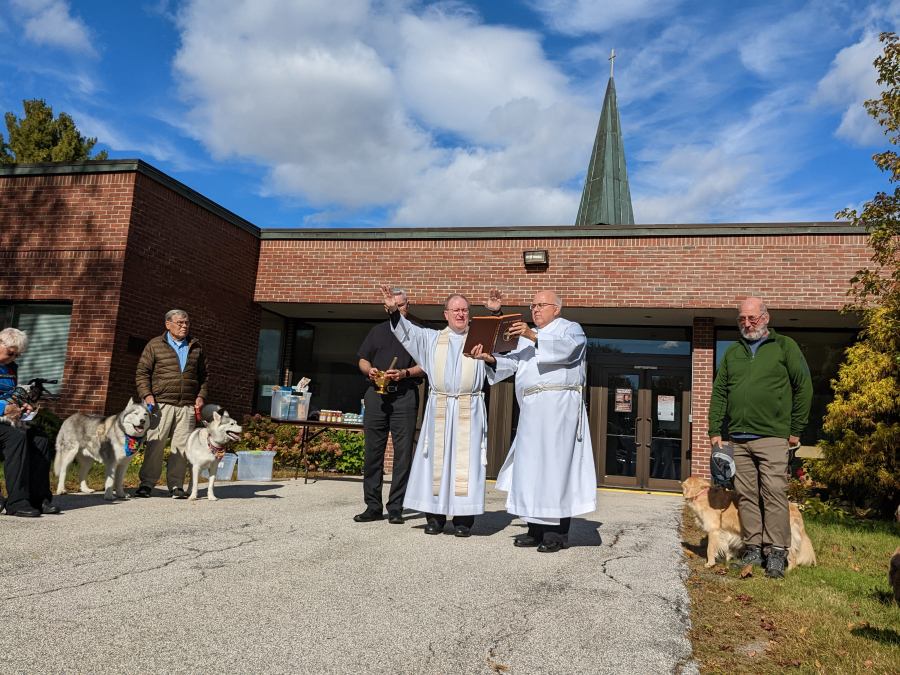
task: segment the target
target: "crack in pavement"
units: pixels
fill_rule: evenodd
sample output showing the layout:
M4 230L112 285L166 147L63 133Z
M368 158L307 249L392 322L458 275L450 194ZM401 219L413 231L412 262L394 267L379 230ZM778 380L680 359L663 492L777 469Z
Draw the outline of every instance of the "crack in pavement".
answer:
M4 596L3 600L12 600L47 595L61 591L84 587L91 585L115 581L128 576L149 572L162 569L176 562L184 560L195 560L205 555L223 552L240 548L247 544L256 543L258 539L252 538L235 545L217 549L203 551L195 549L190 549L195 555L182 555L171 558L158 565L138 570L130 570L107 578L85 581L77 584L62 586L40 591L18 595Z

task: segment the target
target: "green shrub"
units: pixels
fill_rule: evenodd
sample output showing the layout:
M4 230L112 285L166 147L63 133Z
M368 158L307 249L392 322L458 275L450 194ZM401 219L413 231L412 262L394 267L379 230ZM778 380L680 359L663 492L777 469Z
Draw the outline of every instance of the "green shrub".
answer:
M283 467L304 466L301 456L302 427L275 423L268 417L257 414L252 416L245 415L242 423L243 431L241 440L229 448L234 451L252 451L261 450L276 451L275 467ZM310 470L336 471L347 474L361 474L363 470L364 436L362 432L346 430L327 430L312 440L307 448L307 460Z
M41 408L36 414L32 422L33 426L39 428L47 436L50 441L51 447L55 446L56 438L62 423L61 418L45 408Z

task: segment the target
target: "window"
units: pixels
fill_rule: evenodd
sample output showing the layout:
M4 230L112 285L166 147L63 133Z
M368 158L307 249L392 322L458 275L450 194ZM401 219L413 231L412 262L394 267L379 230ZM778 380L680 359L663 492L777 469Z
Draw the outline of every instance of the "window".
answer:
M281 385L282 338L284 331L284 320L281 316L264 310L262 314L257 356L255 388L253 406L254 410L268 414L271 407L271 385Z
M595 326L585 325L584 329L588 340L587 356L588 362L595 362L604 354L689 355L691 346L691 329L680 327L624 326Z
M13 303L0 306L0 329L11 327L21 330L27 334L29 339L29 347L26 353L17 360L19 383L26 383L33 378L41 378L58 381L58 385L52 385L48 388L54 392L60 391L63 383L64 370L71 319L72 304L68 303Z

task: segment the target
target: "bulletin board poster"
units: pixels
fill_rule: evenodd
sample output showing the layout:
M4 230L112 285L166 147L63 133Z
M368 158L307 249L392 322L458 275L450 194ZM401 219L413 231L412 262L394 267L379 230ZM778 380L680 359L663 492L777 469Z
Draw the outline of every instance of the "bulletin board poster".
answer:
M671 395L658 395L658 421L675 421L675 397Z
M632 412L632 399L633 389L618 388L615 393L615 412L623 412L628 413Z

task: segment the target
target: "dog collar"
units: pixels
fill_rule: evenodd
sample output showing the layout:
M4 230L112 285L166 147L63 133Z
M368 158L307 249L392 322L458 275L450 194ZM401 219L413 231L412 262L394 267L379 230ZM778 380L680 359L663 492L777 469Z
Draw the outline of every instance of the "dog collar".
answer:
M211 453L220 461L226 452L224 447L218 447L212 444L211 440L208 435L208 447Z
M145 441L145 437L133 437L126 434L124 450L127 457L131 456L142 449Z
M694 500L696 500L701 496L709 492L710 488L708 488L697 494L694 498Z

